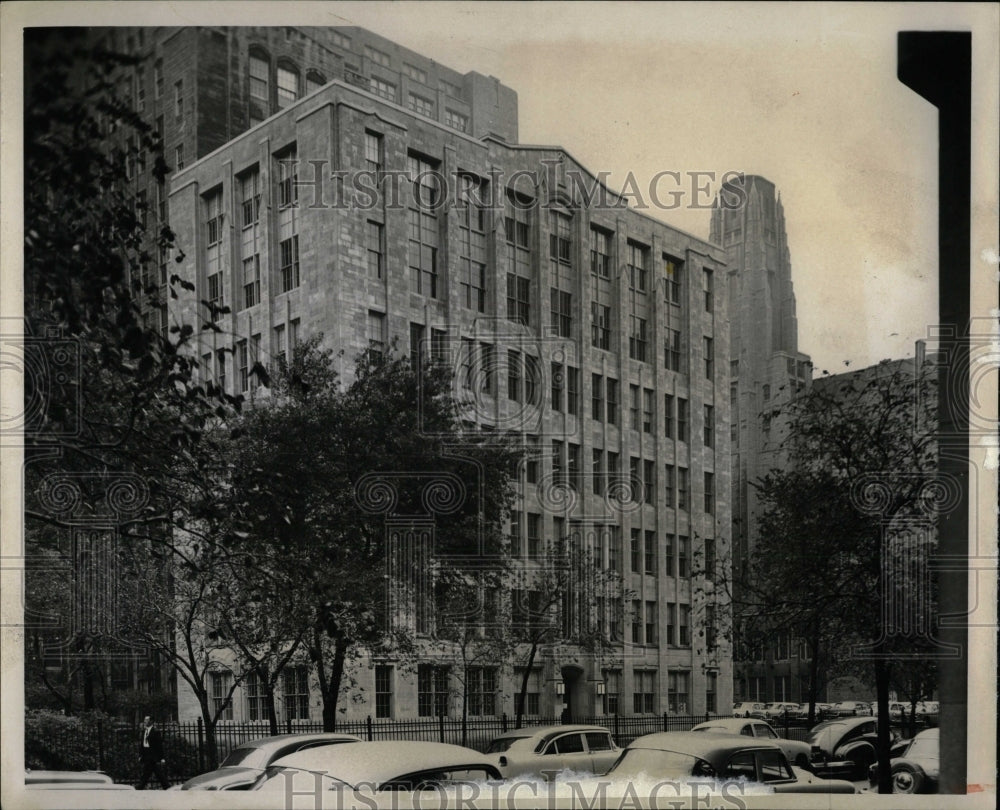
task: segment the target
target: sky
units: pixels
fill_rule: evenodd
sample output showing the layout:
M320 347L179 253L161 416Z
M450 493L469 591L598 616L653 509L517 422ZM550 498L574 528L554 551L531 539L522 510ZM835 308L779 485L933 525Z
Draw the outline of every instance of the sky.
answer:
M927 337L937 313L937 110L896 80L896 32L901 29L956 28L973 30L977 71L993 78L1000 72L996 44L998 8L995 4L781 4L325 2L238 4L217 3L115 3L113 17L101 17L101 3L71 4L62 13L84 17L88 23L359 25L456 69L494 75L518 93L520 142L562 146L593 172L609 171L609 187L620 190L630 173L644 190L659 171L681 172L679 187L666 175L659 186L662 200L675 188L684 192L678 207L647 212L698 237L709 237L707 197L693 192L691 172L762 174L776 184L784 205L798 315L800 350L811 355L817 370L839 371L912 354L915 340ZM990 78L984 107L989 135L984 147L995 155L996 81ZM983 187L984 216L996 218L995 180ZM997 177L992 157L985 177Z

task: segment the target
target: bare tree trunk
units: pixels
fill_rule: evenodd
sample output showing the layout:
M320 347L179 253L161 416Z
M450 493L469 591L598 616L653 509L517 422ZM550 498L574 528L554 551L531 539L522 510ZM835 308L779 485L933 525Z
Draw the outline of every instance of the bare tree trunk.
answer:
M538 645L536 640L532 640L527 664L522 679L518 709L516 715L515 728L521 728L526 705L526 697L531 671L536 654Z

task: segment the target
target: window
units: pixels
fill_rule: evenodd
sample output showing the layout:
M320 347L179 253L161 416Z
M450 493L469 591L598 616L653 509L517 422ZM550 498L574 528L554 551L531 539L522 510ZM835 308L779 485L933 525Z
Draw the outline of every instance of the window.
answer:
M253 721L267 720L266 701L262 679L257 672L251 672L244 681L244 689L246 700L248 720Z
M423 116L430 117L434 117L434 102L414 93L409 93L407 106L411 110Z
M611 310L610 306L605 306L593 301L591 305L592 329L592 345L596 348L606 350L610 350L611 337Z
M571 337L572 311L571 303L572 299L571 293L563 291L553 287L550 291L551 329L554 335L567 338Z
M669 533L665 535L665 551L666 575L672 577L676 576L675 541L675 536Z
M652 428L654 413L654 391L650 389L643 389L643 410L642 429L644 433L652 433Z
M525 355L524 359L525 363L525 374L524 378L525 384L525 403L531 405L540 405L540 390L541 376L540 365L538 359L532 355Z
M289 321L288 330L288 344L290 353L293 355L298 344L299 340L300 319L294 318Z
M162 98L163 94L164 86L163 63L162 59L157 59L154 64L154 99L158 100ZM162 133L162 129L158 130Z
M259 55L250 54L249 59L249 117L251 126L263 121L270 114L269 87L269 64L267 60Z
M645 362L647 355L647 320L633 315L630 318L629 354L631 359Z
M707 651L711 651L715 649L717 645L716 622L716 610L714 605L706 605L705 628L705 642Z
M390 56L386 53L371 46L367 45L364 48L364 54L366 58L375 63L389 68L391 61Z
M688 442L689 407L688 400L678 397L677 402L677 440L683 442Z
M717 685L718 677L717 673L710 672L706 674L706 712L715 714L718 710L717 701L717 693L718 689Z
M652 646L657 644L657 635L656 631L658 624L658 607L656 601L646 601L644 618L645 620L645 644Z
M299 74L294 70L287 66L278 65L277 70L277 108L280 110L292 104L299 96Z
M643 461L644 500L648 504L653 504L655 499L655 482L654 461L647 459Z
M685 671L677 671L668 673L668 709L671 714L689 714L688 702L690 673Z
M464 132L468 131L468 119L466 115L447 108L445 110L444 123L448 126L459 131Z
M393 713L393 667L388 665L375 665L375 718L391 718Z
M704 542L704 578L708 581L714 581L717 566L716 551L716 542L714 538L706 538Z
M297 166L296 153L293 148L278 159L278 213L280 292L286 292L299 286L300 282L299 255L299 247L297 231L298 196L297 185Z
M484 207L488 201L488 191L487 184L479 178L468 175L460 175L459 204L455 206L459 217L459 236L461 244L460 263L460 288L462 303L467 308L481 313L486 311L486 212Z
M511 510L510 529L509 533L510 547L510 553L512 557L519 557L522 551L521 540L521 512L518 510Z
M228 672L211 672L211 692L213 713L220 721L233 721L233 713L232 702L230 698L230 691L232 687L232 675Z
M396 99L396 88L395 84L380 78L372 76L369 80L369 88L370 92L394 103Z
M248 308L260 303L260 267L261 229L259 216L261 195L259 170L255 168L243 176L240 181L242 222L241 241L243 308Z
M366 227L366 239L368 272L370 277L379 279L383 277L384 262L383 241L383 227L381 223L369 220Z
M253 369L260 361L261 334L256 334L251 336L249 347L250 351L250 355L249 359L251 364L249 383L251 390L256 390L259 384L258 374L254 373Z
M704 305L705 311L711 313L714 307L714 277L712 269L704 268L703 273Z
M529 216L533 201L508 189L505 204L504 226L507 249L507 274L527 278L531 278L530 222Z
M638 431L640 426L640 390L638 385L630 385L630 400L631 404L630 411L632 429Z
M527 549L529 558L535 559L541 555L541 526L542 518L541 514L533 513L527 513Z
M640 530L634 527L631 531L630 555L631 561L631 572L641 572L641 561Z
M423 664L418 666L418 715L422 717L448 716L449 693L448 689L449 673L446 667Z
M284 324L274 327L273 331L274 337L274 354L275 358L280 364L285 362L287 357L286 338L286 326Z
M681 510L687 510L689 507L689 469L679 467L677 470L677 508Z
M496 391L496 382L495 378L496 370L496 350L493 345L484 343L479 343L480 361L479 370L480 388L481 392L493 396Z
M174 109L175 119L180 120L183 116L183 80L177 80L174 85Z
M602 375L596 374L592 374L592 384L591 388L592 398L592 419L596 421L603 421L604 417L604 383Z
M664 254L663 258L666 283L665 298L667 302L676 305L681 305L681 282L680 277L682 265L681 261L668 256Z
M366 130L364 136L365 158L365 164L366 168L377 180L381 175L384 168L383 138L382 135Z
M670 371L681 372L681 331L668 328L666 331L667 336L664 343L665 359L665 368Z
M604 715L618 715L620 708L621 678L621 671L617 670L605 670L603 674L605 685L605 691L603 705Z
M621 559L621 540L620 527L616 526L609 526L608 566L609 570L616 571L620 571ZM610 475L610 465L612 455L614 455L617 463L617 454L613 454L608 452L609 466L609 477ZM618 639L618 628L613 628L612 638Z
M507 355L507 398L516 402L521 402L522 396L522 365L520 352L508 350Z
M462 387L467 390L472 390L474 373L473 374L474 362L475 344L471 339L465 338L461 338L461 372L460 374Z
M328 83L326 78L321 74L314 70L309 70L306 74L306 93L308 94L313 92Z
M633 671L634 684L633 703L633 710L635 714L651 714L656 712L655 705L656 688L655 683L656 675L655 671Z
M441 91L453 97L461 97L461 88L457 85L447 80L441 79L439 82L439 86Z
M636 291L645 293L647 290L647 273L646 262L647 248L630 241L627 246L628 252L628 271L630 282L630 287Z
M496 714L496 699L498 676L497 668L491 667L469 667L468 672L467 694L468 698L468 714L472 716L491 716Z
M636 503L642 502L643 498L643 483L641 479L640 459L636 457L630 457L630 484L632 497L632 501Z
M410 360L412 369L417 369L423 367L425 337L426 329L424 325L411 322L409 335L410 339Z
M526 326L529 324L530 308L530 279L507 273L507 315L508 319Z
M710 405L704 405L704 446L710 448L714 447L715 428L714 421L714 407Z
M413 65L404 62L402 72L405 75L414 80L424 84L427 84L427 75L425 71Z
M369 310L367 318L367 326L368 348L376 359L381 360L384 352L386 342L385 325L385 314L380 312Z
M571 262L570 217L556 211L550 211L550 260L559 265L569 266Z
M642 644L642 602L639 600L631 600L631 641L635 644Z
M551 454L553 474L553 482L556 484L565 484L565 473L562 460L563 450L563 442L559 440L552 440L551 445Z
M282 674L283 682L283 691L286 720L309 720L310 693L309 688L308 668L304 666L292 666L285 669Z
M704 511L710 515L714 514L715 508L715 493L714 474L709 472L704 472Z
M676 472L674 466L667 464L664 468L664 484L665 506L668 508L675 508L676 479Z
M644 563L643 567L644 573L655 576L657 572L656 539L654 531L646 530L644 537Z
M563 412L563 394L565 386L565 379L562 363L551 362L551 409L559 412Z
M437 254L439 239L436 209L439 191L435 167L427 161L411 155L408 160L408 170L412 191L409 202L409 232L408 255L412 291L433 298L438 298L438 279Z
M566 404L567 414L575 416L580 416L580 373L579 369L571 366L566 366L566 389L567 395Z
M705 372L706 379L712 380L714 371L714 343L713 338L703 337L703 349Z
M225 393L226 373L226 354L224 350L217 350L215 355L216 363L216 380L220 389Z
M611 258L610 233L596 228L591 228L591 272L603 278L610 278Z
M531 484L538 484L539 456L539 443L538 436L526 436L528 455L526 462L526 483ZM530 402L534 403L533 396ZM535 358L531 358L533 362Z
M609 491L619 484L619 454L608 450L607 455L607 479Z
M219 307L223 306L223 293L222 276L221 272L216 272L209 275L207 279L208 283L208 300L214 306Z
M525 672L525 668L515 668L514 686L515 694L515 715L537 716L540 711L540 696L541 672L537 669L531 669L528 674L527 690L523 694L524 703L522 706L522 686Z
M673 395L666 394L664 397L664 434L666 438L673 438L674 434L674 421L673 417L674 403L674 399Z
M689 604L679 604L679 634L678 645L682 647L689 647L691 643L690 628L690 622L691 608Z
M592 451L592 465L591 469L592 491L594 495L602 495L604 491L603 470L603 450L595 448Z
M689 565L690 559L690 538L682 535L678 537L678 577L685 578L690 575L690 569Z
M610 424L617 424L618 418L618 381L607 377L606 382L607 422Z
M184 153L184 147L183 143L180 143L175 146L174 155L174 168L179 171L184 168L185 164Z
M246 393L249 389L249 354L247 342L244 340L239 340L236 345L236 352L239 381L239 393Z

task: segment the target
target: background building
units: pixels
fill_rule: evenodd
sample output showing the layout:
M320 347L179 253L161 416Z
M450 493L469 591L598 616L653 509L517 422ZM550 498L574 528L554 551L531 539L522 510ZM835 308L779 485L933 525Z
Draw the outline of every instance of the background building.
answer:
M756 514L758 506L752 482L788 462L780 449L784 425L775 411L811 382L811 363L808 356L798 351L796 310L783 207L775 185L761 176L747 175L742 182L733 181L721 194L711 215L710 240L726 246L731 330L729 379L731 411L732 472L731 489L733 572L737 592L757 535ZM805 646L790 636L768 634L767 643L758 643L754 627L736 628L743 642L734 645L737 658L735 690L737 700L799 701L806 694L808 673ZM727 207L720 202L726 195L746 201L742 206Z
M278 103L280 42L298 42L298 32L268 31L271 114L254 124L265 92L234 94L228 120L254 126L173 172L168 217L186 254L177 271L197 286L193 299L223 303L233 310L201 347L201 367L234 392L260 397L248 368L287 353L297 339L322 332L327 346L342 352L345 377L361 350L397 339L415 355L425 350L451 361L470 429L516 429L538 456L525 466L511 526L515 552L527 567L546 540L575 536L625 577L624 636L610 659L565 646L544 655L531 675L527 712L554 716L565 705L573 715L725 711L732 697L729 643L715 636L713 614L727 606L704 597L705 569L728 556L730 515L723 493L729 492L729 404L724 395L729 338L722 250L640 213L588 197L595 179L561 148L518 145L515 95L493 78L458 74L359 29L325 29L323 42L350 36L349 56L334 62L312 33L296 67L300 75L322 70L327 83ZM357 673L364 698L349 707L357 715L405 717L434 712L432 661L411 674L385 663ZM254 86L262 46L251 30L183 33L196 53L207 39L227 43L229 76L210 79L214 87ZM507 662L482 675L495 699L479 703L482 714L512 713L519 672ZM233 719L254 719L253 697L240 690ZM608 494L623 478L634 492L624 506ZM434 80L432 107L413 101ZM197 713L179 688L181 718ZM380 178L382 194L372 194L372 178ZM206 92L191 87L191 106ZM562 483L576 494L559 500Z

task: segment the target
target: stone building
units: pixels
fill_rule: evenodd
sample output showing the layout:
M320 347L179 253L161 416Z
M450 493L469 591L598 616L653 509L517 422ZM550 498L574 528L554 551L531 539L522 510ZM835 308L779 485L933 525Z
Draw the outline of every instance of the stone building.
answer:
M228 305L232 311L200 347L200 367L234 393L264 397L249 371L254 361L271 362L308 335L322 333L327 346L343 354L341 372L348 378L357 353L396 340L414 354L426 352L455 364L457 397L466 404L469 429L511 428L538 454L523 468L510 528L514 555L529 568L544 541L575 535L625 579L624 631L609 659L564 646L540 657L529 676L527 714L556 717L564 707L573 716L725 712L733 696L728 641L715 635L713 614L727 609L705 573L729 555L730 442L726 358L730 355L725 250L627 207L562 148L518 144L516 95L494 78L456 72L362 29L236 29L161 30L146 39L147 59L137 80L173 159L167 214L185 258L173 270L196 285L194 298ZM404 718L459 711L438 661L428 660L411 672L382 661L355 672L361 691L346 716ZM512 714L521 674L514 661L481 672L476 714ZM318 719L320 698L303 669L285 678L281 719ZM252 679L236 691L232 720L264 719ZM180 719L195 717L197 707L182 683L178 687Z

